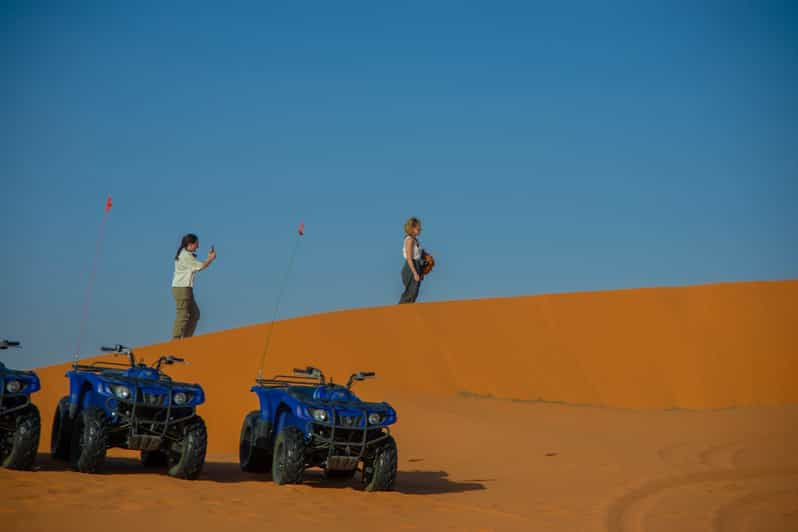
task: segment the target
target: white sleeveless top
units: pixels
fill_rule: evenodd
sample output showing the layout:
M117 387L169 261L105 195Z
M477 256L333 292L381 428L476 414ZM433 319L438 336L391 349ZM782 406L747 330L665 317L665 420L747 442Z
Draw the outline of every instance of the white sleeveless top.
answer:
M413 249L413 260L421 260L422 256L421 248L420 244L417 239L415 239ZM402 250L403 258L407 260L406 250L405 246L407 239L413 239L409 236L406 236L404 241Z

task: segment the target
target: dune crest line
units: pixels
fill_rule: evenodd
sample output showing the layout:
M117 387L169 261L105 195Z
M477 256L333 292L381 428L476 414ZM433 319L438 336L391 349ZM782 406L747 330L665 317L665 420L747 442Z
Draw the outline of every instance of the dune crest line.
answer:
M274 335L265 375L312 363L339 381L355 370L377 371L378 379L362 390L365 398L386 399L392 391L453 396L465 390L472 394L526 401L545 401L645 409L706 409L758 404L798 403L798 280L790 280L488 299L385 307L326 313L281 321ZM166 353L187 357L191 365L174 369L174 378L202 383L209 399L201 412L214 429L209 447L214 452L233 452L242 414L256 405L250 388L269 323L265 323L137 348L137 354L149 360ZM40 405L52 405L66 393L65 364L39 370L44 385ZM43 407L43 444L48 441L51 408Z

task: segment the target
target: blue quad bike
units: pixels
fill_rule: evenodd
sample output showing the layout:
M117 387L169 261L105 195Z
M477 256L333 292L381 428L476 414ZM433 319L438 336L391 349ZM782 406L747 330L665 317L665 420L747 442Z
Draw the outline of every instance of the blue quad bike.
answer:
M128 364L101 360L90 365L75 364L66 375L69 379L70 394L59 401L54 417L50 452L54 458L69 461L72 467L79 472L96 472L104 462L107 449L114 447L141 451L141 461L148 467L166 467L170 476L186 479L196 479L203 469L207 445L207 433L204 421L196 412L196 407L205 401L204 391L199 385L175 382L162 370L162 366L183 363L183 359L172 356L162 356L149 368L142 360L136 361L133 351L121 345L102 347L102 351L129 357Z
M40 381L35 372L27 371L11 370L0 361L0 463L4 467L15 469L31 469L36 458L40 436L40 416L38 408L31 402L30 395L40 389ZM0 350L5 350L11 347L19 347L20 342L0 340Z
M271 472L273 481L280 485L302 482L305 469L311 467L323 468L325 478L353 479L358 470L365 491L391 490L394 484L397 472L397 445L388 428L398 420L395 410L388 403L371 403L360 400L351 390L352 384L374 376L373 372L360 372L352 375L345 386L327 382L320 369L309 367L305 369L295 369L293 376L279 375L269 379L258 379L251 389L258 397L260 408L247 414L243 422L240 437L240 467L247 472Z

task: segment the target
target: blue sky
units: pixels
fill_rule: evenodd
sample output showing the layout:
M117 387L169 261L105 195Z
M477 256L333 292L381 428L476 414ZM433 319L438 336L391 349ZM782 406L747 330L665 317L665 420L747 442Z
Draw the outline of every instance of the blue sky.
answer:
M586 3L477 2L237 2L225 8L193 2L84 2L76 3L4 2L0 10L0 194L3 198L0 335L23 340L26 351L2 356L27 367L68 359L74 353L105 195L114 196L83 345L88 352L101 343L148 343L168 339L174 312L169 288L177 239L187 230L200 234L203 255L213 242L220 259L197 280L197 295L203 314L199 333L269 320L299 220L308 227L283 299L282 317L349 308L393 304L400 294L402 222L411 214L424 219L423 243L438 257L439 267L422 288L423 301L744 280L798 277L798 60L798 11L791 2L584 2Z

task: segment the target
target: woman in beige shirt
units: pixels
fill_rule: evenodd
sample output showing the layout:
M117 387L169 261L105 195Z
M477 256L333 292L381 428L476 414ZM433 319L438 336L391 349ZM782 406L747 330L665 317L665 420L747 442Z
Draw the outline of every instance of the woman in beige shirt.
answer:
M193 294L194 277L196 273L208 267L216 259L216 253L212 245L205 261L201 261L196 258L196 251L199 247L199 240L195 234L189 233L183 237L174 259L175 263L174 274L172 284L172 292L176 305L176 316L172 333L172 339L188 338L193 335L200 317L200 311Z

